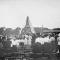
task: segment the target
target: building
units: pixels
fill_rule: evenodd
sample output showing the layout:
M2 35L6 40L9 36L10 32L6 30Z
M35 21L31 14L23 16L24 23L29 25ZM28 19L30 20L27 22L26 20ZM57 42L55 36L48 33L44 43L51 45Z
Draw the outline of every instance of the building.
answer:
M27 16L27 18L26 18L26 24L25 27L22 29L22 31L21 31L21 35L23 39L26 35L29 35L32 36L34 33L36 36L38 34L48 33L52 31L51 29L46 28L42 26L42 27L33 27L32 24L30 23L29 17ZM32 40L29 39L29 36L27 40L27 44L30 42L31 43ZM30 40L30 41L29 41Z
M28 15L26 19L26 24L24 28L22 29L21 34L22 35L26 34L30 34L30 36L33 32L35 34L38 33L44 33L42 32L47 33L52 32L52 30L44 27L43 26L41 27L33 27L31 23L30 22Z
M28 34L31 35L33 33L35 33L34 27L32 27L28 16L27 15L26 23L25 27L22 29L21 34L22 35Z

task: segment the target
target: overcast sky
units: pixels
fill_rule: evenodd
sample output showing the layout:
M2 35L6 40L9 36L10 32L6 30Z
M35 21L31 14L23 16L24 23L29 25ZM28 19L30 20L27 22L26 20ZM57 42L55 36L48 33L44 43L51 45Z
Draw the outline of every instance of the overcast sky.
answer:
M30 21L33 27L34 26L38 27L36 26L41 27L43 25L45 27L52 28L56 27L60 27L60 0L0 0L0 27L5 26L3 27L7 27L16 28L17 26L22 27L25 25L26 17L29 16Z

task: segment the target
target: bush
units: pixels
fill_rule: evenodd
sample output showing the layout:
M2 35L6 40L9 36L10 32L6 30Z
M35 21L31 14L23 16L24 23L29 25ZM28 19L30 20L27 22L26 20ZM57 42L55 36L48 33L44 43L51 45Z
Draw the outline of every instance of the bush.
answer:
M32 52L35 53L49 53L56 52L56 46L55 41L50 42L52 43L45 43L42 45L39 43L34 43L32 47Z

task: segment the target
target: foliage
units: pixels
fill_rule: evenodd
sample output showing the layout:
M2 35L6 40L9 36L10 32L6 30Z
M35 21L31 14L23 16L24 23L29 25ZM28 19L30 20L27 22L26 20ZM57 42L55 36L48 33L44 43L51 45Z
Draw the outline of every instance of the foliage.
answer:
M4 27L1 27L0 30L0 35L5 35L5 32Z
M56 46L55 41L50 42L52 43L47 43L47 42L43 44L41 44L38 42L39 43L34 43L32 47L32 51L35 53L49 53L56 52Z

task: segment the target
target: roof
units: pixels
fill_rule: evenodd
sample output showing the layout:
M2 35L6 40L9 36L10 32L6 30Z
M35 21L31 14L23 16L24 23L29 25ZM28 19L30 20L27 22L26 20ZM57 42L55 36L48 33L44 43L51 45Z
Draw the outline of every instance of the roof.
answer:
M43 27L44 28L40 27L33 27L35 31L35 33L47 32L51 32L53 30ZM21 32L21 34L24 34L22 35L26 34L32 34L30 27L28 28L24 27ZM30 32L31 33L29 33L29 32Z
M51 29L50 29L43 27L44 28L40 27L34 27L36 33L47 32L51 32L53 30Z
M46 28L42 26L43 27L32 27L28 16L27 16L26 20L26 24L24 28L22 29L21 34L24 34L29 33L29 34L34 32L35 33L48 32L52 31L51 30L51 29Z

